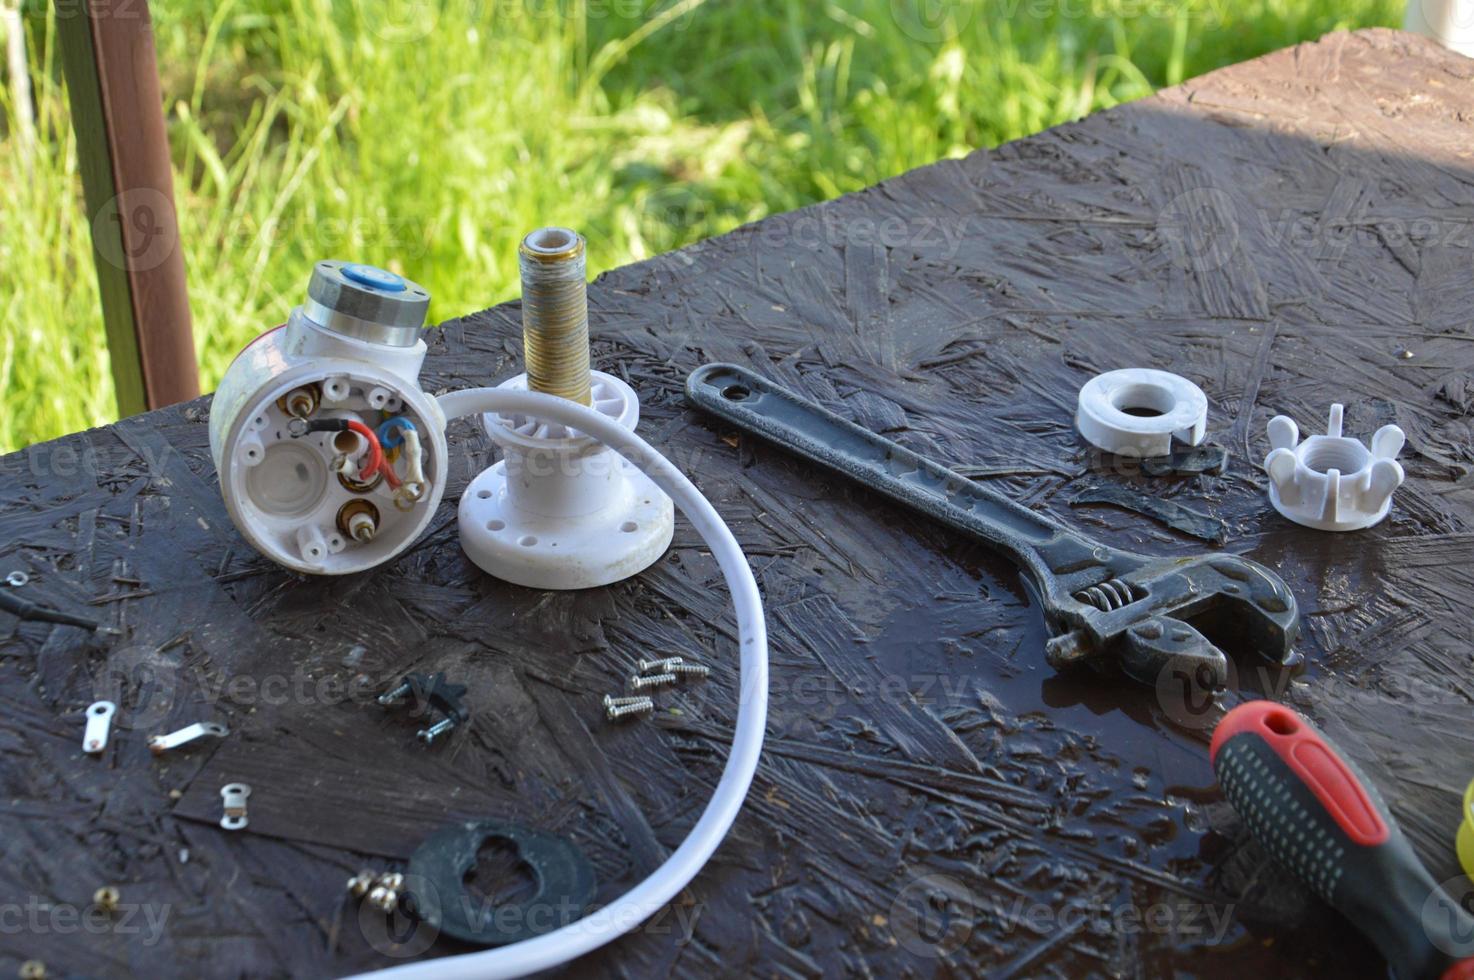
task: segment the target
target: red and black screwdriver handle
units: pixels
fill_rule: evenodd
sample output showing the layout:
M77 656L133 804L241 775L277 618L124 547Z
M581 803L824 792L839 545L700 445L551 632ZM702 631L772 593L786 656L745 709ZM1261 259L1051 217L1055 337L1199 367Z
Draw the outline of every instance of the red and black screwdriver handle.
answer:
M1374 788L1302 715L1271 701L1253 701L1232 709L1216 727L1209 753L1214 772L1232 804L1262 847L1367 935L1385 957L1398 980L1471 980L1474 976L1474 919L1440 888L1424 868Z

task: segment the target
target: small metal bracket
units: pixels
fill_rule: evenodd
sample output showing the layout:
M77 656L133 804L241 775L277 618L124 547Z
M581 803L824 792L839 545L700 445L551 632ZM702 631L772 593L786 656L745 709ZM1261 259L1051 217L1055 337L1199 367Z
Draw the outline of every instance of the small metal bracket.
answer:
M228 727L214 722L199 722L165 735L151 735L148 741L150 750L156 755L161 755L170 750L206 736L223 738L229 734Z
M251 787L242 783L233 783L222 787L221 794L223 799L224 813L219 825L224 829L233 831L243 829L248 825L246 802L251 793Z
M116 704L110 701L98 701L89 706L86 713L86 725L83 742L84 752L91 754L99 754L104 751L108 743L111 721L116 711Z

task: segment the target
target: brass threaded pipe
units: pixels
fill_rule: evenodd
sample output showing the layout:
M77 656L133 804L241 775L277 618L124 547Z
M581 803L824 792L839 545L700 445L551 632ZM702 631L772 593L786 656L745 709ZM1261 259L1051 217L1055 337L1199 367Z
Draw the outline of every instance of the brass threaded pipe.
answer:
M584 405L591 405L591 386L586 284L586 248L584 239L571 229L547 226L527 234L518 247L523 300L524 353L529 390L557 395Z

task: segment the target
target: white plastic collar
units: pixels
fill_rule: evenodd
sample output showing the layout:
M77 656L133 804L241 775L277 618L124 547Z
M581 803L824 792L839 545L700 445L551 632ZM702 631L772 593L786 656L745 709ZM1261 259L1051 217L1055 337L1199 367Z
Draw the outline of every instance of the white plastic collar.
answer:
M1094 446L1113 454L1137 457L1155 457L1171 454L1173 436L1190 445L1198 445L1206 433L1207 398L1199 387L1185 378L1165 371L1133 368L1106 372L1092 379L1080 390L1076 422L1081 435Z

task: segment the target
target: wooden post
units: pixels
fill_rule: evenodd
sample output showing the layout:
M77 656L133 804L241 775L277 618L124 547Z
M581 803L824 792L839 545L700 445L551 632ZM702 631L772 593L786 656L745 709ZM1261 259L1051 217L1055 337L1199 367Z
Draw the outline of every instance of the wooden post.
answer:
M170 159L150 16L146 0L56 0L59 36L92 239L103 316L120 414L127 415L193 398L199 394L199 380L173 194Z

